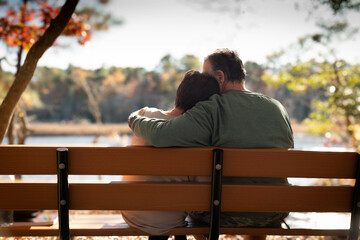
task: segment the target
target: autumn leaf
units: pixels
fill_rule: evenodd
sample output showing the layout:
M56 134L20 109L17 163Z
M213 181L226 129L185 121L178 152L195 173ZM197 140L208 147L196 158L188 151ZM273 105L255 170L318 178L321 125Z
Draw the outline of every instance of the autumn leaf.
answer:
M26 52L44 33L50 25L52 19L53 19L59 14L60 10L59 9L47 4L46 1L42 1L37 4L41 8L38 10L30 9L27 4L23 5L18 12L12 9L6 12L6 18L0 18L0 38L9 46L13 47L22 46ZM80 44L83 45L91 39L91 34L89 24L84 23L84 19L89 19L89 17L79 17L75 15L70 20L67 26L63 31L63 35L68 36L77 37ZM35 24L41 21L41 25Z

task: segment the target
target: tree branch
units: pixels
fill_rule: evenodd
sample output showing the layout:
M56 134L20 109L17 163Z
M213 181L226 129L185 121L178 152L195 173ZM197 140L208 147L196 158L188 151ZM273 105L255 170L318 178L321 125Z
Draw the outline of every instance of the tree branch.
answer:
M0 144L4 137L12 114L22 94L30 82L37 65L37 63L47 49L52 46L57 37L60 35L68 23L79 1L80 0L67 0L63 6L60 12L56 18L52 21L49 27L45 32L43 36L31 47L26 57L25 61L23 65L16 76L14 81L10 89L2 103L0 107Z

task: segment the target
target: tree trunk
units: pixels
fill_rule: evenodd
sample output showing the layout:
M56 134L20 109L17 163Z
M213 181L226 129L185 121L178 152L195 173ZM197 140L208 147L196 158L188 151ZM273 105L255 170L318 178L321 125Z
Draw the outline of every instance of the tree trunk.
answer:
M11 121L10 119L8 130L7 129L8 144L15 144L15 115L14 113L11 117Z
M16 144L16 139L17 139L19 135L18 134L18 123L17 110L15 110L14 113L13 113L9 124L7 133L8 137L8 144ZM14 76L16 77L17 76L19 72L21 67L21 63L23 51L23 47L21 46L18 47L17 60L17 68L16 72ZM22 22L24 25L24 14L22 17ZM24 0L24 5L26 4L27 0Z
M8 139L8 144L16 144L16 140L18 137L18 124L17 111L15 110L11 117L10 123L9 124L7 133ZM16 77L20 71L22 58L23 52L23 47L21 44L18 48L17 57L16 72L14 76ZM21 24L24 25L25 23L25 14L22 10L21 12ZM24 7L27 3L27 0L23 0L23 5Z
M18 144L22 144L21 145L25 144L25 141L28 136L29 136L31 131L30 131L28 127L28 123L26 111L26 108L22 107L20 112L19 115L18 119L19 121L18 126L19 124L17 136L18 140Z
M86 79L87 78L80 78L76 80L76 77L75 79L75 83L78 83L87 95L88 101L89 110L90 110L94 118L98 128L102 125L101 114L101 112L97 102L89 84ZM101 136L102 135L99 131L94 138L92 142L94 144L96 144Z
M20 70L16 76L14 81L11 87L2 103L0 107L0 144L4 137L10 120L16 106L22 94L25 90L31 80L36 67L38 61L49 47L51 47L54 42L64 29L68 23L74 11L79 0L67 0L63 6L59 14L56 18L52 20L49 27L44 34L30 49L27 55L23 65Z

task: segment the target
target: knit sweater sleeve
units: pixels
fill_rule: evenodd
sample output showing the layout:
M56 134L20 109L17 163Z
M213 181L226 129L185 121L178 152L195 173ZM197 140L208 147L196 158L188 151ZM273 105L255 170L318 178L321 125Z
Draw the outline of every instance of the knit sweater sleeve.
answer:
M139 115L135 112L130 115L128 120L129 126L133 131L135 135L140 137L148 143L157 147L167 147L176 146L181 147L204 146L208 146L211 144L212 122L211 116L202 104L197 104L197 105L180 116L170 120L164 120L144 117Z

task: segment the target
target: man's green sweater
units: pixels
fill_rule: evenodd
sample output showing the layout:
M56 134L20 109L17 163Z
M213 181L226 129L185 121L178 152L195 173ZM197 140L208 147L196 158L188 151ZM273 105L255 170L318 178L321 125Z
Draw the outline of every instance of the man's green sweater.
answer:
M209 100L200 102L180 116L168 121L164 120L147 118L136 114L129 115L129 125L136 135L140 137L148 143L158 147L169 147L174 146L183 147L206 146L214 146L228 148L294 148L293 134L288 115L284 107L277 101L262 94L248 91L232 90L220 95L214 94ZM274 178L250 178L228 177L223 179L224 182L263 183L287 183L286 179Z
M151 119L134 114L129 116L129 125L136 135L140 137L150 144L159 147L167 147L176 146L183 147L206 146L213 146L233 148L291 148L294 146L293 139L293 135L288 115L284 107L277 101L262 94L246 91L233 90L220 95L214 94L209 100L200 102L180 116L170 120Z

